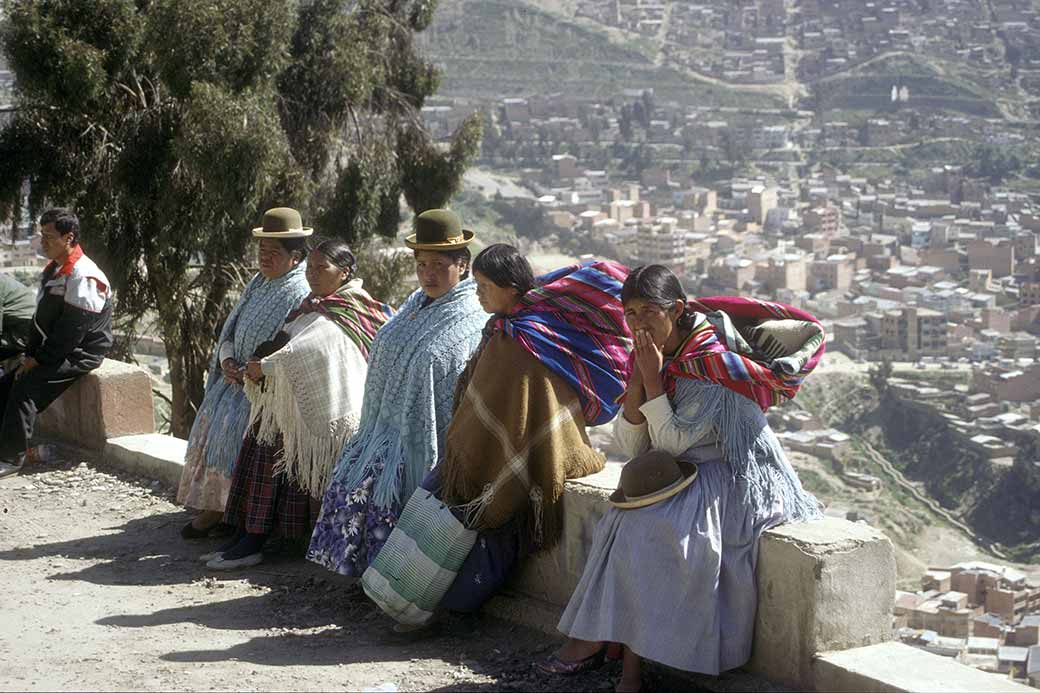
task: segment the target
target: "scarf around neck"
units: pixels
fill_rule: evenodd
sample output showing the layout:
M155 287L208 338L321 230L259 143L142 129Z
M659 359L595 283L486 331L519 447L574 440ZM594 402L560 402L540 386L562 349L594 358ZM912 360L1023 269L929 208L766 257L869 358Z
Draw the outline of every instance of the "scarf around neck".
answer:
M314 312L318 313L329 320L346 334L355 344L367 360L377 330L395 313L391 307L372 298L362 287L362 279L353 279L332 294L322 297L312 294L303 300L302 304L285 318L287 323L303 315Z

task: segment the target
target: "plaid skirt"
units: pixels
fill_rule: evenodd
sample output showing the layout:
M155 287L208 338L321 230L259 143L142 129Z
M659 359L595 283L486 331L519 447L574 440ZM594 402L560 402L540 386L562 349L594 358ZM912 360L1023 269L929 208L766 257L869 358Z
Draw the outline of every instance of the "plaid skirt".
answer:
M255 437L257 429L255 425L245 436L233 473L223 522L252 534L277 535L292 538L309 536L312 524L309 495L295 483L289 483L282 474L276 475L274 470L277 459L282 450L281 435L273 446L261 444Z

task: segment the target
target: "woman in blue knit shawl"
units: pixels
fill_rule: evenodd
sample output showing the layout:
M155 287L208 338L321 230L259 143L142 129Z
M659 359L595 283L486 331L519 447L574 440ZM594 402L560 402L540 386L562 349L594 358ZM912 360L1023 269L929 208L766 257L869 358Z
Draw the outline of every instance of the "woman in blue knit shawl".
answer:
M178 491L178 503L203 511L182 529L182 536L188 539L204 537L222 518L231 484L232 471L249 421L250 405L243 390L243 367L258 345L273 338L284 322L286 317L309 293L303 261L307 254L306 238L312 234L312 229L303 227L299 212L289 208L276 208L266 211L261 227L253 229L253 236L259 239L259 273L252 278L232 312L224 323L212 361L203 401L190 432L184 468Z
M308 558L341 575L360 577L388 538L405 503L428 472L442 456L456 381L479 343L486 316L477 300L474 280L468 278L472 232L462 229L458 217L448 210L429 210L416 218L416 232L405 241L415 252L416 270L420 287L378 332L371 348L359 432L348 442L332 474L310 544Z

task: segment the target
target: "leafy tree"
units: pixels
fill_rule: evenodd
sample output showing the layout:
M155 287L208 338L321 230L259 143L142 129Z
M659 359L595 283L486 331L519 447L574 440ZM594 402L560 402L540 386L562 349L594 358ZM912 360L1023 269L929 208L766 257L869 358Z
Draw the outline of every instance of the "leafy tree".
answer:
M482 122L478 113L465 121L445 151L438 149L421 125L420 108L438 86L438 72L419 55L414 36L429 26L436 3L432 0L314 0L301 4L251 0L211 0L204 3L175 0L1 0L7 19L0 40L16 79L19 110L0 135L0 217L19 212L20 187L29 180L33 211L53 202L75 207L83 222L86 247L108 273L116 289L119 328L132 338L146 313L161 334L170 359L173 392L172 431L186 436L202 397L204 378L217 332L248 272L242 264L250 234L265 207L295 205L320 232L355 242L373 235L394 236L401 220L401 195L415 212L444 204L459 187L464 167L477 150Z
M869 381L871 385L877 393L879 397L884 397L888 390L889 386L889 382L893 373L893 365L891 359L885 358L870 368L868 374Z

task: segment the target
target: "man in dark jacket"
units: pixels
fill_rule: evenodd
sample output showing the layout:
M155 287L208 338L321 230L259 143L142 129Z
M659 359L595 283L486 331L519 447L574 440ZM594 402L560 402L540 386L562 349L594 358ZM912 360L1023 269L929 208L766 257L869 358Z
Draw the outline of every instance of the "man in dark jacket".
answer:
M32 331L32 320L36 306L35 293L13 277L7 273L0 273L0 362L25 353Z
M92 260L85 256L79 244L79 222L73 212L58 208L46 211L40 218L42 252L51 260L43 272L26 357L19 368L0 379L0 403L3 407L3 417L0 421L0 461L21 462L26 454L37 416L82 375L98 367L112 344L112 298L108 279Z

